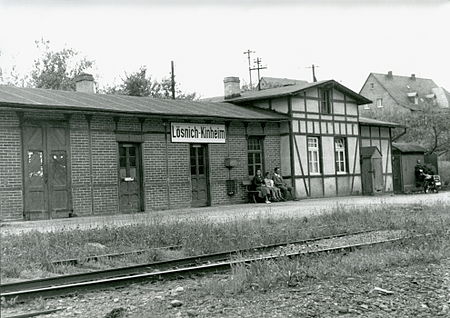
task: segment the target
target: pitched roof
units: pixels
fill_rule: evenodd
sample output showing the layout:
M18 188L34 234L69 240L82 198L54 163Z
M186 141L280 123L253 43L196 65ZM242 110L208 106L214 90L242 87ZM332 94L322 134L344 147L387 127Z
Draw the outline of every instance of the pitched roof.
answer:
M122 95L100 94L94 94L70 91L66 91L31 88L22 88L0 85L0 107L7 107L29 109L29 108L47 110L82 111L89 111L115 113L121 114L152 115L159 117L170 117L176 116L210 118L249 120L271 120L278 121L287 119L287 116L266 110L262 110L255 107L245 107L228 103L220 103L196 101L163 99L159 99L148 97L139 97Z
M404 153L424 153L428 151L422 146L418 144L408 143L392 143L393 148L395 148L401 152Z
M215 101L213 102L224 101L234 103L248 102L258 100L272 98L295 95L305 90L315 87L326 86L330 85L347 94L354 98L358 105L362 104L366 104L371 102L370 100L346 87L339 83L333 80L326 80L310 83L306 82L304 83L261 90L255 90L242 92L241 96L228 99L225 100L223 96L204 99L202 100L209 101Z
M362 117L360 116L358 120L359 120L359 123L363 125L376 126L382 126L394 128L405 127L401 125L396 123L384 121L382 121L370 118Z
M369 77L371 75L380 83L397 103L402 106L414 110L419 110L428 105L425 96L433 93L432 89L438 87L434 81L430 79L416 77L413 79L408 76L403 76L395 75L389 76L386 74L374 73L370 73ZM412 93L416 92L418 96L418 105L414 104L414 98L409 98L407 93Z
M259 84L261 89L266 89L270 88L286 86L298 84L304 85L308 83L307 81L303 80L290 79L286 78L266 77L262 77Z

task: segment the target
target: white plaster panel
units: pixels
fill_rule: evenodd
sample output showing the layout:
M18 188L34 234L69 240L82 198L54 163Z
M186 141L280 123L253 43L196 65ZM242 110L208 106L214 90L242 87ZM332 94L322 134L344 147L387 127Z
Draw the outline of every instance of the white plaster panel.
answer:
M346 105L347 107L347 115L356 115L354 116L358 115L358 106L356 104L350 103L347 101Z
M324 186L325 196L327 197L336 196L336 191L335 178L333 177L326 177L328 178L324 178Z
M304 178L296 178L295 182L296 186L296 196L298 199L307 198L307 192L305 186L305 182L306 180L306 188L308 185L307 180L302 179Z
M298 175L302 175L302 170L301 168L303 168L304 175L307 175L308 173L307 153L307 149L306 136L295 136L297 141L298 149L300 155L301 163L301 167L300 167L300 163L298 159L296 161L296 167L295 174Z
M286 172L290 172L291 168L290 167L290 153L289 140L289 136L281 136L280 139L280 156L281 154L280 166L281 170Z
M317 99L318 95L318 89L316 88L312 88L306 91L306 95L312 97L316 97Z
M333 124L330 122L327 123L328 129L328 133L333 134L334 134Z
M344 100L344 94L340 91L336 89L333 89L333 99Z
M344 123L340 123L340 127L341 135L345 135L347 134L346 129L346 124Z
M319 111L319 105L317 100L307 100L307 104L306 111L308 113L318 113Z
M359 176L354 176L353 183L353 189L352 194L357 195L361 194L362 193L361 182L361 177Z
M295 111L305 111L304 100L303 98L296 97L292 97L292 110Z
M334 142L334 137L330 137L324 136L321 138L322 146L322 151L323 173L326 174L333 174L335 173Z
M350 124L347 124L347 134L349 135L353 135L352 130L352 126L354 125Z
M300 125L300 132L302 133L306 133L306 122L303 120L301 120L299 121Z
M311 197L322 197L323 195L323 189L322 182L322 178L310 178L310 189Z
M309 134L313 134L313 129L314 127L313 122L309 121L307 121L307 131Z
M335 102L333 103L334 109L334 113L337 114L345 114L345 108L344 103L339 102Z
M316 134L320 134L320 123L317 121L315 121L314 124L314 133Z
M339 135L341 134L340 130L340 126L338 122L337 124L335 121L334 126L334 133L335 135Z

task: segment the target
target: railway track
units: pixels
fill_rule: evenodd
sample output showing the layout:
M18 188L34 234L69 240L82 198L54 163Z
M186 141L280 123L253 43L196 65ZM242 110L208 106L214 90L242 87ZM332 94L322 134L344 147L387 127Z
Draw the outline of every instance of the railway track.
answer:
M241 257L240 259L232 259L234 257L248 253L262 253L285 246L299 245L324 240L343 237L350 237L375 232L377 230L366 230L350 233L343 233L278 244L269 245L235 251L229 251L218 253L173 260L91 272L79 274L75 274L0 285L1 292L0 296L7 300L15 298L20 301L37 297L52 297L66 295L84 291L124 286L130 284L146 281L152 281L164 279L169 279L210 272L226 271L236 264L243 264L282 257L297 257L307 255L348 250L380 244L398 241L405 238L397 238L361 243L350 244L328 248L320 248L308 251L287 252L271 255Z

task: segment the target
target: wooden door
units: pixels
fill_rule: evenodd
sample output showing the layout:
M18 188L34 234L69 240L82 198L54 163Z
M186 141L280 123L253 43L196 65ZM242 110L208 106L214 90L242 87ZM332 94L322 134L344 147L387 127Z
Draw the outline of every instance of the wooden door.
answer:
M25 202L24 215L26 219L48 219L56 217L68 217L70 212L70 199L71 195L68 150L68 131L66 127L56 127L50 123L42 123L23 127L24 165L24 196Z
M119 146L119 203L121 212L136 212L141 211L143 206L141 203L141 169L140 144L120 143Z
M393 184L394 192L397 193L402 193L403 191L402 173L401 154L394 154L393 157Z
M380 194L384 192L383 169L382 171L382 158L372 158L372 164L373 192L375 194Z
M373 193L373 186L372 181L373 183L372 172L372 166L371 159L370 157L366 157L362 159L361 169L362 177L362 189L363 195L372 195Z
M205 145L190 145L190 162L191 174L192 196L192 206L195 207L208 206L208 174L207 153L207 149Z

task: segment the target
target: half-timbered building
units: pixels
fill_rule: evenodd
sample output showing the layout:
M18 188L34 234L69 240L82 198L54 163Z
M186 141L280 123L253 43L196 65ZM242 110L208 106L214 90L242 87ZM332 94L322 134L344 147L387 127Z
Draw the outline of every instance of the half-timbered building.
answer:
M283 176L293 187L297 198L383 193L392 190L392 173L390 128L396 124L358 117L358 106L371 101L332 80L313 83L300 82L259 91L240 92L239 78L225 78L225 97L212 101L199 101L163 100L143 97L97 94L93 92L92 77L83 76L77 84L77 92L0 86L0 220L34 219L147 211L166 209L240 203L247 201L246 185L258 169L273 172L274 167L281 167Z

